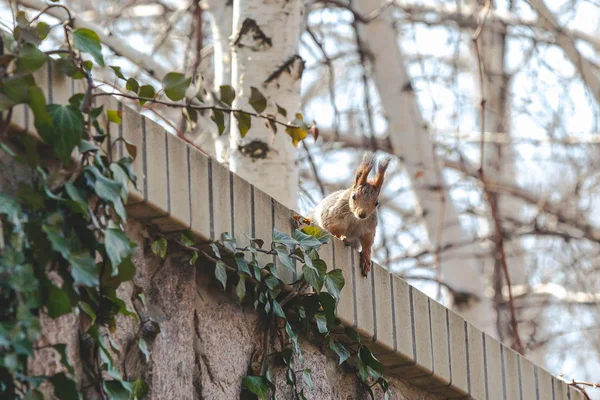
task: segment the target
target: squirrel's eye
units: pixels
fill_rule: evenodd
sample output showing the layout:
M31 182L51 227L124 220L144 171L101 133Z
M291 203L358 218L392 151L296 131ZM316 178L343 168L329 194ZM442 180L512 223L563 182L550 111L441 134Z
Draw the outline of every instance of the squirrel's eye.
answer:
M379 206L380 203L377 199L376 204L376 206Z
M352 200L356 200L356 194L352 194Z

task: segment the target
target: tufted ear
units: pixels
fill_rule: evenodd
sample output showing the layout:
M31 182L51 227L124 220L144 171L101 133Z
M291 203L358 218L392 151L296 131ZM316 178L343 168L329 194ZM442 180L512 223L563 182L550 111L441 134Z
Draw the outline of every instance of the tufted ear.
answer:
M377 173L376 177L373 179L372 184L376 187L377 191L380 191L384 181L386 171L392 158L389 156L387 156L381 160L378 164Z
M361 186L367 182L368 175L375 165L375 157L374 153L370 152L366 152L361 163L357 169L356 174L355 172L354 187Z

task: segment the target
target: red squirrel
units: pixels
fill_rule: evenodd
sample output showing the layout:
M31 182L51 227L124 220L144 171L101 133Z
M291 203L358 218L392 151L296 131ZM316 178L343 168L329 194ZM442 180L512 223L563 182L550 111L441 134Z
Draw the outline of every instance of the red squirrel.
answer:
M375 177L369 179L369 174L376 165L376 156L371 152L366 152L355 174L353 186L349 189L337 191L324 198L316 207L311 218L318 225L344 241L348 245L355 249L362 247L360 263L363 276L367 276L371 268L371 252L376 232L378 199L384 180L385 173L391 160L389 156L384 158L378 163Z

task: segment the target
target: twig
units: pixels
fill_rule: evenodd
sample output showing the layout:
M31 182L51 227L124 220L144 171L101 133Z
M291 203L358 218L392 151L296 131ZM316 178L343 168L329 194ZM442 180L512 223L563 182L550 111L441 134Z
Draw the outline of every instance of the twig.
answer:
M314 161L312 157L309 149L306 143L306 141L302 141L302 143L307 155L307 160L308 160L314 175L316 181L320 189L322 196L324 197L326 192L325 191L324 186L320 178Z

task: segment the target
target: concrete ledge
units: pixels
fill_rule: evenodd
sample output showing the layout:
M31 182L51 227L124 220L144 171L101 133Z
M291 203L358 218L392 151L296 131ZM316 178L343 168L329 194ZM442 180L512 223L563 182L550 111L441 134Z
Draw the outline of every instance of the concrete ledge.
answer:
M338 308L338 316L346 326L354 326L365 342L372 342L375 354L384 364L388 375L403 379L445 398L548 400L583 400L583 395L465 321L459 316L392 274L385 267L375 264L368 278L363 278L358 268L359 254L335 238L330 244L323 247L322 256L330 268L342 269L346 282ZM145 224L155 224L163 233L189 229L204 241L214 240L223 232L231 232L240 244L248 243L247 237L271 238L273 226L286 233L293 230L291 219L295 213L177 137L167 134L162 127L110 96L98 98L106 109L123 109L122 125L117 125L106 120L101 121L111 138L107 144L115 156L124 154L123 138L137 146L137 157L132 167L138 177L138 190L133 190L127 206L131 217ZM35 73L36 83L44 89L49 102L66 101L73 94L81 91L81 82L59 78L48 68L43 68ZM31 112L19 105L13 112L12 129L34 133ZM277 266L284 279L290 281L298 275ZM278 262L269 256L261 255L263 262Z

